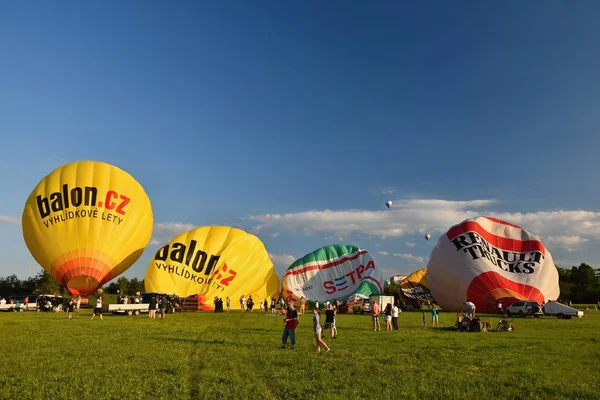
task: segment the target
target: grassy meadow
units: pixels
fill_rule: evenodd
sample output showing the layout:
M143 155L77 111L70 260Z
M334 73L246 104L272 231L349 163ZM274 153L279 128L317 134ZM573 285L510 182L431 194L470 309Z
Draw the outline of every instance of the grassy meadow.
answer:
M25 312L19 313L0 313L0 351L3 373L0 377L0 399L20 400L39 399L313 399L502 399L600 399L600 312L592 310L581 319L561 320L554 318L514 318L516 332L458 333L453 329L455 313L440 313L440 329L423 328L419 312L405 312L399 316L399 332L373 332L369 316L339 314L337 320L339 339L324 338L333 350L317 355L312 334L312 314L301 316L301 323L297 330L298 346L294 349L280 349L283 319L258 312L204 313L169 314L165 320L151 320L145 315L127 317L105 314L103 320L90 320L91 309L82 309L70 322L64 313ZM496 326L498 317L484 317Z

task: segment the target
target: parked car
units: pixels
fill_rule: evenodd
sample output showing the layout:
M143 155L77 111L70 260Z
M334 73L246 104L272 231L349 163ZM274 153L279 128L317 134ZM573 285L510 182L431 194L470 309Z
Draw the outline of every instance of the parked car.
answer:
M364 299L364 300L356 302L353 307L353 311L355 314L359 314L370 313L371 309L370 304L368 299Z
M517 316L523 317L528 315L532 315L538 317L542 314L540 305L535 301L528 300L526 301L518 301L509 306L506 310L508 316Z

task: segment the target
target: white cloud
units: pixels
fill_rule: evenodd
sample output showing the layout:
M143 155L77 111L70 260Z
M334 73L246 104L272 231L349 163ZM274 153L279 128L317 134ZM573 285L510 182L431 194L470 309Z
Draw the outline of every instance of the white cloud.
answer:
M548 242L548 247L553 245L572 250L592 240L600 240L600 212L577 210L540 211L527 213L498 212L493 210L496 200L455 201L435 199L396 200L391 209L371 210L316 210L286 214L272 214L251 216L247 218L256 221L258 229L271 229L275 228L291 231L318 232L344 236L354 233L361 233L367 236L396 238L415 234L444 233L452 226L466 219L481 215L493 216L519 225ZM414 242L406 242L407 246L414 247Z
M562 247L568 251L573 251L577 249L589 241L589 239L576 235L572 236L547 236L540 238L546 243L554 243Z
M379 244L375 244L375 246L380 248L382 246Z
M395 188L393 187L384 187L386 188L382 188L380 192L382 194L390 194L390 195L395 193Z
M259 230L268 229L276 227L282 229L299 232L326 232L341 236L346 236L352 233L360 233L377 237L399 237L416 233L444 232L452 225L469 217L480 214L476 209L494 204L492 200L452 201L431 199L396 200L390 210L316 210L286 214L271 214L252 216L247 218L258 223L253 229Z
M378 251L377 254L383 256L388 256L390 253L386 251Z
M166 222L164 223L158 223L154 224L153 233L154 237L166 237L170 238L177 235L188 231L193 229L198 226L193 224L188 223L172 222Z
M16 225L21 225L21 223L19 219L8 216L2 215L0 215L0 223L4 223Z
M270 236L274 238L278 237L280 234L279 232L275 232L270 235Z
M275 254L269 253L269 257L270 257L276 269L280 270L284 270L288 268L296 259L297 258L293 256L288 254Z
M416 256L412 254L406 253L394 253L393 256L402 258L410 262L411 263L415 263L422 264L425 262L426 258L421 256Z
M152 238L149 243L148 245L151 246L158 246L162 244L163 242L160 241L154 238Z
M406 246L411 247L411 248L416 246L416 243L410 242L411 241L407 242L406 241Z

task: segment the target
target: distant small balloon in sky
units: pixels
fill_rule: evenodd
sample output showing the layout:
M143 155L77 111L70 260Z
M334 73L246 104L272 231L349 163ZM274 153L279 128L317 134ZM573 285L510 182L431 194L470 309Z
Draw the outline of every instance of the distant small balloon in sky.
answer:
M392 204L392 201L388 201L385 203L387 208L390 208Z
M426 234L425 237L426 240L429 241L431 237L431 235L430 234Z

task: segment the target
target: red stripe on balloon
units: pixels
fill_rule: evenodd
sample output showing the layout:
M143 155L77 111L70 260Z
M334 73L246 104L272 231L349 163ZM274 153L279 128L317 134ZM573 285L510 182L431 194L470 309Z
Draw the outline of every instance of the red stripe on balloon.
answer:
M318 264L286 272L283 278L289 275L298 275L309 271L316 270L327 269L344 263L348 261L351 261L356 259L362 255L368 252L363 250L354 255L350 257L346 256L340 259L330 263L320 265Z
M493 246L503 250L511 251L520 253L525 252L540 252L545 255L545 246L538 240L528 240L510 239L495 235L487 231L477 222L470 220L454 226L446 234L449 240L452 240L461 235L463 235L469 232L475 232Z

